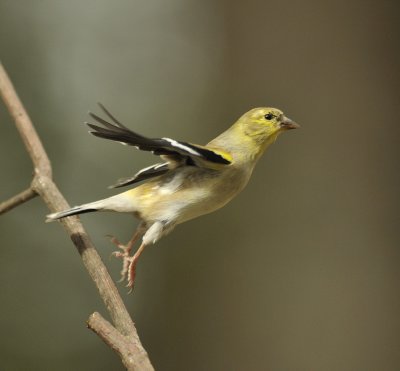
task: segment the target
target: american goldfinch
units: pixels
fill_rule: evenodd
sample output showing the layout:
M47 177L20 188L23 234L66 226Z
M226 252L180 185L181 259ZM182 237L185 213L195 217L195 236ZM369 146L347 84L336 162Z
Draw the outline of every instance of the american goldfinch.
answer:
M139 219L140 223L131 240L124 246L115 237L112 241L120 249L112 254L123 259L122 280L127 279L127 287L133 288L137 261L146 246L153 244L163 236L172 231L176 225L216 210L222 207L235 197L247 184L257 161L269 145L273 143L279 134L287 130L298 128L298 124L286 117L278 108L254 108L243 115L227 130L204 146L167 138L148 138L132 131L122 124L100 104L109 121L89 112L97 124L87 123L90 128L90 133L96 136L133 146L140 150L149 151L161 157L162 162L142 169L132 177L119 181L112 187L116 188L147 180L146 182L125 192L97 201L88 203L66 210L47 215L47 221L52 221L73 215L97 211L111 211L131 213ZM135 243L142 236L142 243L134 255L129 254Z

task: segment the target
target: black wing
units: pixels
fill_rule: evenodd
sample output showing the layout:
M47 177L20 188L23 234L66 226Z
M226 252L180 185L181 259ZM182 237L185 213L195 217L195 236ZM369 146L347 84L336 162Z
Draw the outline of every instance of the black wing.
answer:
M205 147L168 138L148 138L132 131L117 120L103 105L98 104L111 121L109 122L89 111L89 115L101 126L89 123L85 123L92 129L90 133L98 137L120 142L123 144L131 145L141 150L150 151L157 155L162 155L175 156L187 158L191 158L193 163L197 163L196 160L202 160L206 162L223 165L227 165L231 163L230 155L222 151L213 150Z
M118 180L116 184L108 187L110 188L117 188L133 184L153 177L161 175L169 171L168 163L160 163L147 167L141 170L131 177Z

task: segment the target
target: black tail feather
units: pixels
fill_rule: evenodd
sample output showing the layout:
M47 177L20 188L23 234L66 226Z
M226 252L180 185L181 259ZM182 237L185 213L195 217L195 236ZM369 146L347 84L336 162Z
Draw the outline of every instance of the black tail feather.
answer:
M94 208L86 208L81 206L77 206L70 209L63 211L47 215L46 223L47 222L48 222L64 218L70 216L86 213L98 211L98 209Z
M99 102L98 103L99 106L107 116L116 124L120 127L126 129L130 130L118 120L106 109L104 105Z

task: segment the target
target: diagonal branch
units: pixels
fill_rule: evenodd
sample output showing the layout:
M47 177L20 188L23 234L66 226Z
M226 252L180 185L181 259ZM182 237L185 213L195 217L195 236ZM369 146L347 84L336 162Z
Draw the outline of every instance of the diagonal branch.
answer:
M94 331L113 349L119 354L123 363L128 370L154 370L146 352L141 343L133 322L107 270L78 217L69 217L60 222L76 247L89 274L94 282L105 305L115 327L105 320L97 313L92 314L88 321L89 327ZM27 151L31 158L34 168L34 175L31 187L10 199L0 204L0 213L3 213L38 195L42 198L45 203L52 212L68 208L68 204L52 179L52 171L50 162L37 133L1 63L0 64L0 94L20 134Z
M51 178L52 174L50 162L37 133L24 107L19 99L9 78L1 63L0 64L0 93L5 104L10 114L13 119L28 153L32 160L35 169L35 174L38 173L47 176Z

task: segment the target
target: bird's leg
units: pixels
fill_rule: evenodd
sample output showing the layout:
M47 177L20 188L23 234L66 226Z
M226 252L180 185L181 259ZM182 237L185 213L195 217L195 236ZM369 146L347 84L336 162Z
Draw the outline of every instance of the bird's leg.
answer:
M117 247L123 251L115 251L111 254L118 258L123 258L123 264L121 272L121 279L118 281L120 282L124 280L128 272L128 269L130 265L130 260L133 258L129 255L133 247L136 242L140 237L143 232L143 230L140 225L130 240L126 245L122 244L116 237L111 236L111 242L117 246Z
M126 245L122 244L116 237L112 236L110 236L111 238L111 242L119 248L123 251L116 251L111 254L115 256L120 257L129 256L129 254L133 247L136 242L141 235L142 234L140 230L137 230L129 241Z
M129 264L128 263L127 272L125 273L127 276L127 286L130 290L129 289L129 293L131 293L133 289L135 277L136 275L136 265L139 258L141 254L147 245L143 242L142 243L139 248L133 256L126 259Z

